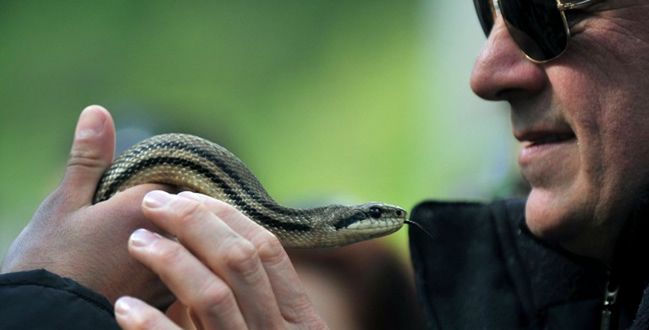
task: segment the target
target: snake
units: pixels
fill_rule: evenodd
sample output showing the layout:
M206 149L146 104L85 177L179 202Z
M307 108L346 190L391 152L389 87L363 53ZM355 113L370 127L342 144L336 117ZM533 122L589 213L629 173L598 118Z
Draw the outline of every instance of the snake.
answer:
M164 184L206 195L230 204L252 220L264 227L276 236L284 247L314 248L342 246L387 235L396 231L406 222L407 212L400 207L386 203L372 202L355 205L332 204L310 208L295 208L283 206L275 201L245 164L234 154L218 144L197 136L181 133L167 133L147 138L127 149L116 158L102 176L96 190L93 200L94 204L105 201L117 193L131 187L146 183Z

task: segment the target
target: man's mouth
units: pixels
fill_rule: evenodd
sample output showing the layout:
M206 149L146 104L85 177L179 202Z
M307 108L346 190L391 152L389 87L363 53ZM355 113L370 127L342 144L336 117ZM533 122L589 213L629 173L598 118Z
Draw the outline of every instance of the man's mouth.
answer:
M565 147L572 146L576 138L575 134L571 131L564 130L560 132L554 131L546 131L524 132L515 135L520 142L522 147L519 156L519 164L523 169L538 161L544 160L544 162L549 161L553 162L558 161L570 154L571 150Z
M548 144L553 144L560 143L568 141L575 139L575 134L571 132L569 133L555 133L557 134L549 133L544 133L534 134L522 135L520 139L523 148L533 147Z

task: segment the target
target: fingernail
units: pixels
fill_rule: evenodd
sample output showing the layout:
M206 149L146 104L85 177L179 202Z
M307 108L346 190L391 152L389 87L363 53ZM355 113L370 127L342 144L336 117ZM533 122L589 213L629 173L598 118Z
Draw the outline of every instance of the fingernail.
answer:
M201 201L202 201L201 195L191 191L184 191L180 193L177 195L189 198L194 200Z
M156 235L149 231L145 229L138 229L131 234L130 238L130 242L133 246L140 247L144 247L149 245L158 239Z
M114 307L116 316L123 318L131 318L138 317L138 314L142 315L141 314L145 308L145 303L135 298L127 296L123 296L118 299L115 303Z
M153 208L158 208L164 205L171 199L171 195L163 191L153 191L146 194L143 200L143 202L146 207Z
M75 139L83 139L95 136L100 134L104 129L105 124L106 120L106 116L102 112L102 108L98 106L89 106L84 109L80 115L75 132Z
M114 307L116 314L120 315L125 316L131 313L133 309L133 303L134 299L130 297L125 296L118 299L115 303L115 307Z

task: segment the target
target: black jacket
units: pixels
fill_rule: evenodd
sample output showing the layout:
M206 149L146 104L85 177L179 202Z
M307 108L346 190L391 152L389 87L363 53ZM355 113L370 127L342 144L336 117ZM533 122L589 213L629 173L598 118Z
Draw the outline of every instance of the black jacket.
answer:
M113 307L106 298L84 287L69 279L63 278L44 270L34 270L34 271L11 273L0 275L0 329L119 329L113 315Z
M530 234L524 224L524 201L510 200L490 204L425 202L414 208L411 219L423 227L410 226L411 255L415 272L418 296L423 305L428 327L435 329L599 329L603 318L611 321L610 329L628 329L633 322L633 329L649 329L649 298L645 297L640 307L641 300L648 283L649 245L648 225L635 226L623 235L625 244L620 246L612 271L593 260L578 257L539 241ZM604 306L605 294L616 301L611 305Z

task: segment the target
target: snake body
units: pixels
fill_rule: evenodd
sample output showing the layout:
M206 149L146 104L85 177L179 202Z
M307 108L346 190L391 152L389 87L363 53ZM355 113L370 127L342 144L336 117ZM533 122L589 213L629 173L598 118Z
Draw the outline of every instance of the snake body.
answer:
M122 153L105 173L101 179L94 197L94 203L102 202L121 190L143 183L157 183L166 184L201 193L231 204L247 216L275 234L285 247L319 247L340 246L389 234L397 230L404 224L406 213L402 208L381 203L369 203L351 206L339 205L330 205L306 209L291 208L282 206L273 200L254 175L239 158L220 145L193 135L175 133L159 135L144 140Z

